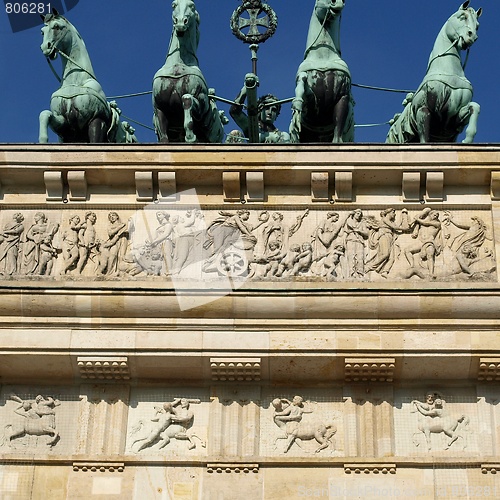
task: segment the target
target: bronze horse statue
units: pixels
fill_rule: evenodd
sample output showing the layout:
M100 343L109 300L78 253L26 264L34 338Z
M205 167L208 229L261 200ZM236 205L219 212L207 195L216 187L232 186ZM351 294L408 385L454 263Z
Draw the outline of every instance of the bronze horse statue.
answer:
M218 143L222 142L223 134L223 120L213 101L209 96L209 89L200 68L196 54L199 42L199 28L200 18L193 0L174 0L172 6L173 29L165 63L156 73L153 80L153 103L154 113L153 122L159 142L185 142L192 143L197 142Z
M292 120L290 126L291 142L335 142L353 142L354 138L353 100L351 94L351 76L347 65L341 58L339 29L341 13L344 6L344 0L316 0L309 28L304 59L297 71L295 97L292 106Z
M96 78L84 41L74 26L65 18L58 13L56 9L52 9L52 13L42 16L44 23L42 30L43 40L41 49L45 57L50 61L61 55L62 63L62 78L57 77L62 85L51 95L50 110L45 110L40 113L40 122L39 143L48 143L48 126L54 131L63 143L97 143L120 142L137 142L132 129L127 123L119 120L120 112L116 106L111 106Z
M477 39L478 19L482 13L482 9L475 10L469 6L468 0L447 21L439 32L429 59L427 71L422 82L414 94L409 94L403 103L405 107L402 113L396 115L385 142L392 143L402 143L455 142L459 134L467 127L464 143L472 143L477 130L477 123L480 107L477 103L472 102L473 91L471 83L466 79L460 56L460 50L468 50Z

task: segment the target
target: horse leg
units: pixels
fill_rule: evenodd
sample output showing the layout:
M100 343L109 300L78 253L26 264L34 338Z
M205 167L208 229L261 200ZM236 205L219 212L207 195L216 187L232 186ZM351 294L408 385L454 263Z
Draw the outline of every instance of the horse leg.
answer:
M88 132L89 143L107 143L107 127L105 121L99 118L96 118L89 123Z
M326 448L328 448L330 441L325 437L323 433L318 431L319 432L316 432L314 436L316 440L320 445L315 451L315 453L317 453Z
M334 110L333 123L334 121L334 133L332 143L339 143L343 142L343 134L349 111L350 101L350 97L347 95L343 95L339 100L337 104L335 105Z
M160 436L161 440L160 439L160 444L158 448L158 449L162 449L163 448L169 444L171 440L169 436L165 434Z
M39 118L39 143L48 143L48 128L50 119L53 116L50 110L45 110L40 113Z
M468 123L466 131L466 135L462 142L465 143L472 143L476 134L477 130L477 126L478 118L480 111L480 105L474 102L470 102L469 105L461 109L459 113L459 119L463 120Z
M299 143L300 141L301 124L303 107L304 97L306 93L306 85L308 77L306 72L301 72L297 77L297 81L295 91L295 97L292 104L292 119L289 126L290 142L293 143Z
M168 132L168 121L166 116L164 112L159 109L155 109L153 117L153 121L155 132L160 143L169 143Z
M190 94L185 94L182 96L182 100L184 112L184 119L185 141L187 143L196 143L197 138L193 131L194 125L192 113L195 106L195 101L194 97Z
M179 433L174 436L174 437L179 440L188 440L189 442L188 449L190 450L195 448L197 446L196 445L190 436L186 433Z
M431 434L429 429L424 429L423 431L425 435L426 440L429 452L431 449Z
M416 124L419 137L420 143L426 143L430 142L431 113L427 106L422 106L417 110L416 115Z
M53 436L53 437L47 444L51 447L55 445L59 438L60 437L58 432L54 429L50 427L43 429L44 433L46 433Z

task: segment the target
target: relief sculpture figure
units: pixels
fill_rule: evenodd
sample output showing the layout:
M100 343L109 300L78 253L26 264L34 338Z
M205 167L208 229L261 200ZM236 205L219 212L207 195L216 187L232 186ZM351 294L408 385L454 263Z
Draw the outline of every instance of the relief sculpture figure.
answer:
M375 254L366 263L366 272L375 271L385 278L389 274L396 259L398 249L395 244L398 234L409 230L408 217L408 213L406 209L401 210L401 222L396 222L396 211L392 208L388 208L380 212L380 220L374 220L371 225L369 242L370 248L375 250Z
M35 400L24 400L13 394L9 398L21 404L14 410L15 414L23 417L23 419L6 425L4 431L4 436L1 437L0 445L3 445L6 441L9 446L13 439L22 437L26 435L40 436L45 435L51 436L51 439L46 443L51 447L55 445L59 439L59 434L56 428L55 413L55 408L60 405L59 401L49 396L46 398L41 395L36 396Z
M76 266L79 255L79 233L82 227L80 216L76 214L72 214L69 219L69 228L62 233L62 253L64 266L60 274L65 274Z
M52 240L59 228L59 224L49 225L46 215L41 212L37 212L34 216L34 222L25 233L25 241L23 249L24 272L29 275L38 274L42 275L47 274L47 267L51 267L52 257L56 257L57 253L54 249L50 249ZM42 254L44 262L41 262Z
M11 276L19 271L18 266L18 259L20 248L20 244L21 236L24 231L24 224L23 226L24 216L20 213L15 213L12 218L11 222L6 223L2 231L0 231L0 263L1 269L0 273L7 276Z
M407 260L410 266L410 270L406 273L405 277L409 277L415 274L422 278L436 279L435 266L435 262L436 256L440 255L443 249L443 238L442 225L439 219L439 213L426 207L412 222L409 227L413 229L411 236L415 240L413 244L406 246L404 253Z
M421 402L417 400L411 401L411 413L418 412L419 416L418 424L418 428L420 432L424 433L428 450L432 450L431 439L431 433L443 433L450 438L447 442L446 449L449 449L452 444L460 438L464 441L463 448L467 448L467 439L462 435L462 431L468 431L469 419L467 416L463 415L456 417L449 414L445 407L445 401L438 393L430 392L426 395L425 402ZM420 433L416 431L413 435L413 441L416 446L420 446L416 436Z
M283 433L275 439L274 444L276 446L278 440L286 440L285 448L283 452L287 453L295 442L302 449L301 441L314 439L321 445L315 450L315 454L329 447L334 447L333 438L337 430L333 423L325 423L316 421L306 422L302 420L304 414L313 413L314 409L307 409L301 396L294 396L291 402L287 399L281 398L274 399L271 403L273 410L273 420Z
M363 213L359 208L350 213L345 222L343 227L345 235L345 252L347 264L346 278L350 279L363 279L365 274L365 242L368 238L370 234Z
M133 439L129 449L137 453L147 448L161 449L168 445L172 439L189 441L188 448L190 450L195 448L196 444L193 438L197 438L204 449L206 446L203 440L189 430L193 426L194 414L189 405L193 403L199 404L201 401L198 399L176 398L173 402L166 402L161 406L154 406L155 414L150 420L141 420L131 430L130 435Z
M476 133L480 106L472 100L474 90L465 75L460 56L461 50L468 50L477 39L478 19L483 11L479 8L476 13L467 0L446 22L439 33L430 56L425 77L415 93L408 95L404 102L405 106L403 112L394 117L386 142L391 143L402 143L455 142L459 134L467 127L463 143L472 143Z
M119 215L115 212L109 212L108 217L109 223L107 233L108 239L100 245L100 262L98 272L100 274L112 275L118 272L119 263L121 262L126 251L128 238L128 228L126 223L121 222Z

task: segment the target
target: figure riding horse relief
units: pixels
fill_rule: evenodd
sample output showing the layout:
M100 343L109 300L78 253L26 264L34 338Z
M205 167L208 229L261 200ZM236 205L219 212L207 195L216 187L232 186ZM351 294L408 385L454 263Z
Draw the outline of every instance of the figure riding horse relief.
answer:
M415 93L407 96L406 105L402 113L396 116L387 136L387 143L438 142L454 142L467 125L464 143L472 143L476 132L480 106L472 100L473 91L471 83L466 79L459 52L467 49L477 40L478 20L482 12L481 8L476 11L469 6L468 0L446 22L439 33L430 56L425 77Z
M53 8L52 13L42 17L45 25L42 29L43 41L41 49L45 57L50 61L61 55L63 72L61 78L57 77L61 83L60 88L51 95L50 110L40 112L40 124L39 143L48 143L48 126L54 131L63 143L137 142L129 123L119 121L119 111L117 107L110 105L95 75L84 41L74 26Z

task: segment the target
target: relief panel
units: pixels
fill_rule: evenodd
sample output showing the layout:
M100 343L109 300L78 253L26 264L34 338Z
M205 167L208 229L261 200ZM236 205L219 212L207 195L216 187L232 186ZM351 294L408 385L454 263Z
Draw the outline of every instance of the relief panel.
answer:
M125 280L138 279L217 280L228 276L245 280L272 281L376 281L383 280L496 281L491 213L487 211L453 211L425 208L419 211L397 210L390 207L379 211L359 209L353 211L297 210L239 210L233 211L193 208L154 204L138 211L130 209L63 212L59 210L5 210L2 214L0 240L0 274L4 279L27 278Z
M343 411L344 405L340 389L322 390L307 388L300 388L296 392L268 390L263 397L260 421L261 437L261 455L266 456L295 457L305 457L312 453L321 456L345 456Z
M167 456L173 458L197 458L206 455L209 406L208 392L204 390L176 389L151 389L135 389L131 391L130 407L128 417L126 453L131 454Z

